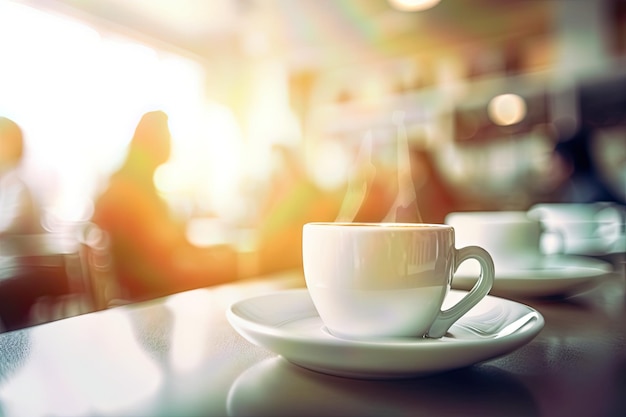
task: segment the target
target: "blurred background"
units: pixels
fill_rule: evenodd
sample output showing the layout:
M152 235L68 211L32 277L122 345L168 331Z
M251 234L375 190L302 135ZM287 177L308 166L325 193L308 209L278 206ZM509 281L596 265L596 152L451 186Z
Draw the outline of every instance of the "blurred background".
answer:
M188 235L200 244L247 241L239 232L254 230L272 185L282 166L274 151L282 146L295 154L302 171L318 188L343 198L367 142L368 162L380 172L397 167L398 137L406 138L410 146L427 151L456 202L455 210L496 209L525 209L537 202L571 201L575 198L558 190L574 169L557 156L557 146L584 131L591 147L576 151L590 157L609 193L597 198L624 202L626 195L626 75L622 70L626 53L626 0L442 0L420 10L385 0L0 0L0 114L16 121L24 130L26 149L22 172L44 207L48 230L56 231L90 218L94 201L123 159L137 121L144 112L160 108L168 113L173 142L173 158L155 176L156 185L177 216L193 224ZM576 195L577 201L594 201L593 195Z

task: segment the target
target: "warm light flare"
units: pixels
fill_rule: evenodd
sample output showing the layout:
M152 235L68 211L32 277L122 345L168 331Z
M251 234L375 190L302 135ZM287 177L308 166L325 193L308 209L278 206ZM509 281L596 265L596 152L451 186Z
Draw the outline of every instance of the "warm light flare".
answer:
M184 173L180 167L173 163L167 163L158 167L154 175L154 183L158 191L163 194L166 195L170 193L179 192L185 188L186 178Z
M527 111L526 103L523 98L515 94L503 94L495 97L488 103L488 114L491 120L495 123L502 126L506 126L518 123L523 120L526 115Z
M203 198L208 191L215 193L234 188L232 178L239 169L236 160L237 151L223 148L233 143L233 117L217 116L217 122L209 121L212 130L205 129L207 99L205 93L205 69L195 61L109 33L104 34L85 24L15 3L0 2L0 38L11 40L3 50L3 64L0 68L0 113L21 122L28 148L23 163L23 171L38 198L54 220L54 228L59 223L83 221L92 208L84 201L96 198L104 181L122 163L138 117L147 110L161 109L169 115L174 161L156 174L155 182L166 197L185 198L185 205L195 198ZM214 146L198 149L198 143L213 141ZM37 34L33 35L32 27L38 27Z
M437 5L441 0L389 0L389 3L396 9L401 11L410 12L424 11L429 9Z
M198 367L206 356L207 341L212 327L210 321L211 308L213 301L210 292L205 290L194 291L176 294L168 298L165 304L173 316L173 325L170 343L169 360L174 371L183 373L192 371Z

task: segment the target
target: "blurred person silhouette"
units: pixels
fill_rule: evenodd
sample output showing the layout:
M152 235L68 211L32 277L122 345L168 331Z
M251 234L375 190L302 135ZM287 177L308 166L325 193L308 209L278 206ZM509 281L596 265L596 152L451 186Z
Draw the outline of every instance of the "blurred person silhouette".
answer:
M4 252L0 260L0 317L7 331L31 325L30 316L31 311L42 299L47 299L46 304L50 304L59 297L68 294L68 283L64 268L59 268L55 256L41 256L35 242L39 241L39 236L45 232L41 220L41 208L35 195L21 175L22 162L24 155L25 143L22 128L14 121L5 117L0 117L0 243Z
M20 175L20 169L24 151L24 141L22 129L15 121L5 117L0 117L0 236L39 233L43 232L40 215L41 211L30 188Z
M605 182L593 157L591 138L594 130L584 122L571 136L562 138L555 145L552 157L552 168L555 180L554 197L555 202L572 203L615 202L621 202Z
M96 201L92 221L109 235L115 274L126 297L131 301L141 301L192 289L231 281L237 278L237 260L234 252L225 247L197 247L187 240L186 223L178 221L173 215L167 203L159 194L154 182L154 176L158 167L169 160L171 149L171 138L168 115L160 110L144 113L137 125L129 146L126 158L120 169L111 176L108 186Z
M271 175L269 185L260 209L257 224L257 241L259 269L259 273L264 274L282 270L298 268L302 265L301 247L302 233L302 228L305 223L316 221L333 221L339 209L340 199L332 192L328 192L317 185L309 176L303 166L304 164L295 148L281 144L274 144L271 150Z

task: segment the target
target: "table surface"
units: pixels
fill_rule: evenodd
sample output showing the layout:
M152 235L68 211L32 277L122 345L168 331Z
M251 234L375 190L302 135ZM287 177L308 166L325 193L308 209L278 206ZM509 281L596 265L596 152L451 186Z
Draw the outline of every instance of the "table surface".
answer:
M518 300L539 310L545 316L546 326L531 343L507 355L462 369L423 378L379 381L342 378L316 373L291 364L274 353L249 343L232 328L226 319L225 310L235 301L266 292L301 287L305 284L298 271L177 294L163 299L101 311L11 332L0 334L0 416L213 416L267 415L444 416L626 416L626 299L624 274L621 270L602 279L591 291L566 299ZM257 387L238 392L240 386Z

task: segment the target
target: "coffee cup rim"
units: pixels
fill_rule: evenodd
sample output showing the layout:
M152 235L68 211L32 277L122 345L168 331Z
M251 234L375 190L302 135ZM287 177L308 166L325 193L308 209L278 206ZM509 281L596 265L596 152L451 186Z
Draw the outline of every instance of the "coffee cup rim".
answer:
M449 224L455 224L468 221L490 224L511 224L511 225L520 223L529 224L536 224L540 223L539 219L529 216L527 212L523 211L467 211L463 212L453 212L448 214L445 221Z
M394 228L419 228L452 229L451 225L435 223L420 223L398 222L308 222L303 226L308 227L314 226L315 227L321 226L326 227L326 226L333 227L353 227L377 229Z

